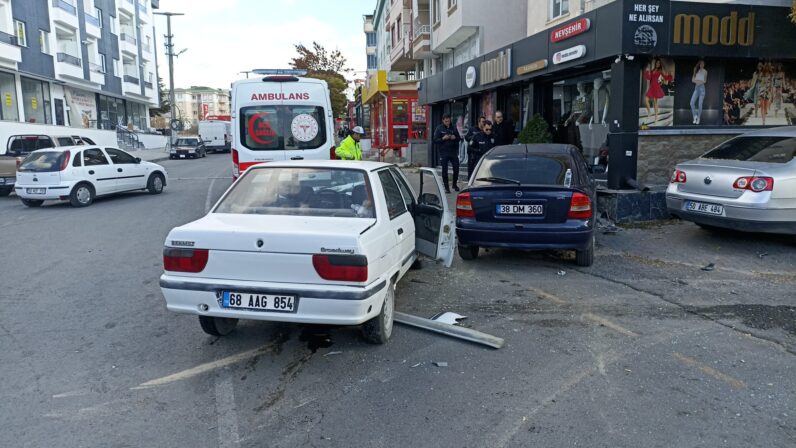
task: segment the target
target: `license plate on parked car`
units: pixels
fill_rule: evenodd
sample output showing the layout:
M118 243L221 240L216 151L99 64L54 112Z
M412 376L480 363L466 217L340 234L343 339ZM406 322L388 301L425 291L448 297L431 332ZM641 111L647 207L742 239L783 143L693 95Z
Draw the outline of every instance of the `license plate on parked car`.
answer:
M266 294L244 293L225 291L223 295L222 307L227 308L279 312L295 312L297 309L297 297L290 295L276 295Z
M693 201L686 201L686 210L691 211L715 215L724 215L724 210L722 205L713 204Z
M46 188L27 188L26 191L27 194L45 194L46 192Z
M544 212L543 205L535 205L513 204L496 204L496 214L503 215L542 215Z

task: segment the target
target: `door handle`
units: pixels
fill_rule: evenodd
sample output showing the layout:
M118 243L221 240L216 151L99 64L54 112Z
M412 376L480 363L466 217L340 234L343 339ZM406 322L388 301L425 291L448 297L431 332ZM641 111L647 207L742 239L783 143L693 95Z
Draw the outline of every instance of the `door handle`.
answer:
M96 173L92 170L91 169L88 173L91 175L92 175Z
M398 235L402 235L404 232L405 231L401 228L400 227L397 231Z
M304 158L300 156L294 156L296 157L291 157L291 160L304 160Z
M117 172L123 172L123 169L121 168L117 168Z

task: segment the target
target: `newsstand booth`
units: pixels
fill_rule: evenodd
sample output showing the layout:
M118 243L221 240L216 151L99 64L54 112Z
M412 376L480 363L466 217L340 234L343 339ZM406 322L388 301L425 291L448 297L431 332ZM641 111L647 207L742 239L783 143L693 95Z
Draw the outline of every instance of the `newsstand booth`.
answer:
M421 81L418 101L432 106L432 127L440 122L443 113L450 113L462 132L481 115L491 116L498 108L517 125L517 131L534 114L541 114L549 124L556 142L578 145L592 165L607 165L607 187L614 189L635 189L641 185L664 186L677 162L698 156L724 140L757 127L796 124L796 26L789 21L787 7L711 3L619 0Z
M423 140L427 138L428 130L426 114L427 107L418 104L417 81L387 82L385 71L378 71L369 77L362 95L362 103L369 105L372 146L375 150L379 148L382 158L388 150L395 150L400 158L401 149L408 147L410 140Z

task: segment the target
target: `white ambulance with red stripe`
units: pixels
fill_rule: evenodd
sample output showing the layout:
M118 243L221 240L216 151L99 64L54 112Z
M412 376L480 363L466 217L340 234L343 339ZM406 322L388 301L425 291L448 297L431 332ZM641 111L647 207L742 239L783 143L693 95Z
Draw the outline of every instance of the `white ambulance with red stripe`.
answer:
M273 161L294 160L328 160L334 158L334 126L329 89L325 81L301 76L307 75L305 70L279 70L254 70L255 77L235 82L232 86L232 118L233 138L232 143L233 177L237 177L250 166Z

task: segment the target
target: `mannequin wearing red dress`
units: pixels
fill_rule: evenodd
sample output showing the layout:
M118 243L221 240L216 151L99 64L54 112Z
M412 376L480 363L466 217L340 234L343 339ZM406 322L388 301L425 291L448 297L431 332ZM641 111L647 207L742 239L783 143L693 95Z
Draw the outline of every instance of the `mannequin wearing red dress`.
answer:
M649 118L651 101L654 109L654 119L651 123L657 123L659 110L657 101L665 96L658 79L662 77L666 83L672 81L673 76L664 70L660 58L655 58L648 67L649 69L644 71L644 78L649 81L649 87L645 95L645 100L647 115Z

